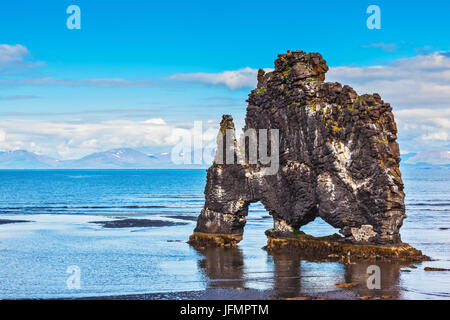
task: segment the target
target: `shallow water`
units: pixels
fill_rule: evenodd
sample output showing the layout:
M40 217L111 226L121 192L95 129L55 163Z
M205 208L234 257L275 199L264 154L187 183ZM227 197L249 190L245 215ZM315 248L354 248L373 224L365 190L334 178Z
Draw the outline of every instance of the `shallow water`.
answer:
M368 264L343 265L338 263L318 263L303 261L285 254L270 256L261 248L266 242L264 231L272 226L272 221L260 203L251 206L244 237L238 249L213 249L200 253L185 243L195 226L193 218L198 215L203 204L203 191L206 175L204 170L84 170L0 171L0 219L27 220L32 222L0 224L0 298L51 298L105 296L146 293L196 291L211 288L249 289L260 290L264 298L311 296L358 298L362 296L387 295L395 299L450 299L450 272L425 272L423 266L450 268L450 221L449 170L403 168L408 216L401 230L403 240L418 248L436 260L419 264L408 272L400 272L400 265L381 263L382 290L368 290L366 284ZM163 227L105 228L92 221L113 220L118 218L153 219L186 223L182 225ZM338 231L319 219L302 228L305 232L315 235L326 235ZM81 289L68 289L66 282L68 277L67 268L74 265L81 269ZM360 285L350 289L338 290L335 283L355 282Z

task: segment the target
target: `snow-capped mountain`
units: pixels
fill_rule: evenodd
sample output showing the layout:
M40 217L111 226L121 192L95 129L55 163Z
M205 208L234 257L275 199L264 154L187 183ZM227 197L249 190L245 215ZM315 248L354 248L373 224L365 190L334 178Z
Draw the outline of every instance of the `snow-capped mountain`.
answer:
M129 169L169 167L171 165L170 154L166 153L147 155L134 149L126 148L120 148L91 154L80 159L70 160L58 160L49 157L38 155L28 151L23 150L3 152L0 152L0 169L92 169Z
M18 150L14 151L0 152L0 168L9 169L43 169L55 167L59 166L59 161L53 158L45 156L39 155L23 150Z

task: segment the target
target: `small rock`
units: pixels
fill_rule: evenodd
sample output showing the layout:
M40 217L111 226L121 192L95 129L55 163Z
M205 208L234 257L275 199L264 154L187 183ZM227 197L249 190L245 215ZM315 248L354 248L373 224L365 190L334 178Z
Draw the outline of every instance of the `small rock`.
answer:
M352 283L340 283L336 284L337 287L342 288L349 288L357 286L357 283L350 282Z
M183 225L188 224L183 222L175 222L159 220L139 219L122 219L118 220L114 220L96 221L89 222L92 223L101 225L105 228L126 228L147 227L165 227Z
M450 269L441 268L425 267L424 270L427 271L450 271Z

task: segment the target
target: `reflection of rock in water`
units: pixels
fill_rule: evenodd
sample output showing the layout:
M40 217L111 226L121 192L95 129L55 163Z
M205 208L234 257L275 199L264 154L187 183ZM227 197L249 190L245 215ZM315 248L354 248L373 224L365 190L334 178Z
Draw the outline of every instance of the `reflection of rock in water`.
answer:
M274 274L273 289L275 297L273 298L288 297L299 296L301 293L301 261L296 255L292 255L288 253L284 252L272 254L274 265Z
M400 268L403 264L382 262L373 263L367 262L359 262L355 264L346 264L342 267L337 268L329 267L329 263L338 264L334 262L324 263L322 268L313 263L303 263L301 258L288 252L274 252L269 259L273 259L273 270L272 279L256 279L248 276L245 271L244 258L242 252L239 248L228 248L212 247L197 251L204 256L198 263L199 271L203 274L208 288L220 288L243 289L256 280L260 285L263 280L272 288L266 291L269 298L276 299L294 297L304 297L336 299L358 299L362 297L398 299L402 298L399 291ZM370 275L367 270L370 265L379 266L381 271L381 289L369 289L366 284ZM317 290L311 291L310 285L302 281L302 277L316 281L312 278L326 276L322 285L314 286ZM353 285L340 288L334 285L342 282ZM310 271L308 266L312 267Z
M212 247L197 251L205 257L198 262L199 269L205 277L208 287L215 288L224 288L243 289L246 285L246 276L244 268L244 258L242 252L239 248L228 248ZM268 292L271 297L276 299L284 297L298 296L301 290L300 281L300 259L285 253L271 255L274 263L273 278L268 280L264 279L260 279L257 281L267 281L272 282L273 286Z
M239 248L209 248L199 251L205 258L199 261L198 265L202 272L205 276L209 287L244 288L245 284L244 275L244 265L243 254Z
M336 285L343 276L345 284L355 284L346 288L330 287L326 287L314 293L310 291L309 286L302 286L302 278L312 273L307 269L307 265L303 264L301 259L287 252L280 252L272 255L274 264L273 287L273 298L304 297L336 299L359 299L363 297L391 299L401 299L399 288L399 276L402 265L397 263L377 262L379 263L368 263L344 264L344 274L341 268L330 268L328 272L332 272L335 274L328 274L329 277L336 279ZM371 265L377 265L381 271L381 289L369 289L367 285L367 281L369 277L368 268Z
M371 297L378 297L385 296L385 298L396 299L400 299L399 284L399 277L401 264L395 263L384 263L381 262L377 263L361 263L345 265L345 269L344 278L346 283L354 283L358 285L349 289L354 292L357 296L364 297L364 296ZM369 289L367 285L367 279L371 276L368 272L368 267L372 265L380 266L381 276L381 289Z

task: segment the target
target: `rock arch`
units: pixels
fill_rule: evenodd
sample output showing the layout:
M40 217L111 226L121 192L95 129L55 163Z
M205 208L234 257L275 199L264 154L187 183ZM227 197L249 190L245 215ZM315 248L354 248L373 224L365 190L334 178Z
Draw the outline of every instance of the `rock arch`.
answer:
M279 133L279 170L274 174L265 174L266 165L249 163L247 153L242 163L238 161L240 151L237 146L234 123L231 115L224 115L221 122L215 162L207 171L207 183L205 189L205 205L198 219L196 228L190 239L190 244L234 246L241 240L250 203L260 201L274 218L274 228L268 233L288 234L319 217L340 231L348 242L382 244L396 244L401 242L399 230L405 217L403 185L399 168L400 157L396 137L397 131L391 107L376 94L359 96L352 88L336 83L324 82L327 66L320 54L295 51L280 56L275 62L275 71L267 73L258 71L258 86L249 96L244 129L277 129ZM235 162L230 163L220 159L231 148Z

